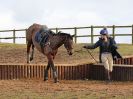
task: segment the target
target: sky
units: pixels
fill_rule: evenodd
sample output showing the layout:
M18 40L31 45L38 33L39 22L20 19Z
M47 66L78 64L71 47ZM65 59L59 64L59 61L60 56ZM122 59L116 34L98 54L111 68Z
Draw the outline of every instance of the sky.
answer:
M133 0L0 0L0 30L11 29L22 29L27 28L34 23L44 24L48 26L49 28L60 27L76 27L81 26L100 25L132 25L133 23L133 8L132 3L133 5Z

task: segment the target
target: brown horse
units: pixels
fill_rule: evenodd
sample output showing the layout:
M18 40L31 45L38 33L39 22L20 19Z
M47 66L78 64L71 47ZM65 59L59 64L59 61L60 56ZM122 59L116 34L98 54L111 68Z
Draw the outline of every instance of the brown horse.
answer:
M35 39L35 37L37 33L38 32L43 28L45 27L47 30L47 27L43 25L38 24L34 24L32 25L28 28L26 33L27 47L27 63L30 63L31 60L33 60L34 48L35 46L36 48L36 49L45 55L46 55L46 56L48 60L47 68L45 69L44 74L44 81L47 81L48 79L48 71L50 67L51 67L53 71L53 76L55 84L57 81L58 83L57 73L56 69L54 65L54 62L53 61L55 57L59 47L64 44L64 45L66 49L68 54L71 55L72 55L73 51L72 53L73 47L73 36L69 35L71 34L63 33L51 34L49 33L48 41L46 42L45 46L42 47ZM30 48L32 45L32 52L30 56Z

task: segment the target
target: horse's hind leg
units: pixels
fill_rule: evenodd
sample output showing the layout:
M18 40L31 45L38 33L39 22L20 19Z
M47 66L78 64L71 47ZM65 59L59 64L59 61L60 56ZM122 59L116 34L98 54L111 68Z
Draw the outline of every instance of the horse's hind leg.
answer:
M34 47L32 41L28 41L27 44L27 63L30 63L31 58L30 57L30 48L32 44L32 54L34 53L34 49L33 51ZM32 56L33 56L34 55L32 55Z
M32 43L31 42L27 42L27 63L30 63L30 59L29 61L30 55L30 48Z
M32 43L32 52L30 57L30 61L34 60L33 59L34 53L34 45Z

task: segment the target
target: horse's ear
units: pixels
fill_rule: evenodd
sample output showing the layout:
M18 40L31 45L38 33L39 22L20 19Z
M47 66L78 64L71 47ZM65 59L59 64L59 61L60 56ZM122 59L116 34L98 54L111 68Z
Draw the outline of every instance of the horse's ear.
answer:
M70 35L73 37L75 37L75 35Z

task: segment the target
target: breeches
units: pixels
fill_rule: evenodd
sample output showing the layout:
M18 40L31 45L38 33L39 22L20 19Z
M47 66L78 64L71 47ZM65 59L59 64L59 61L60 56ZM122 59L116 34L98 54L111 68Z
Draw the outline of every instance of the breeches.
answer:
M102 53L101 58L102 62L104 65L105 69L110 71L111 73L113 70L113 61L112 54L110 53Z

